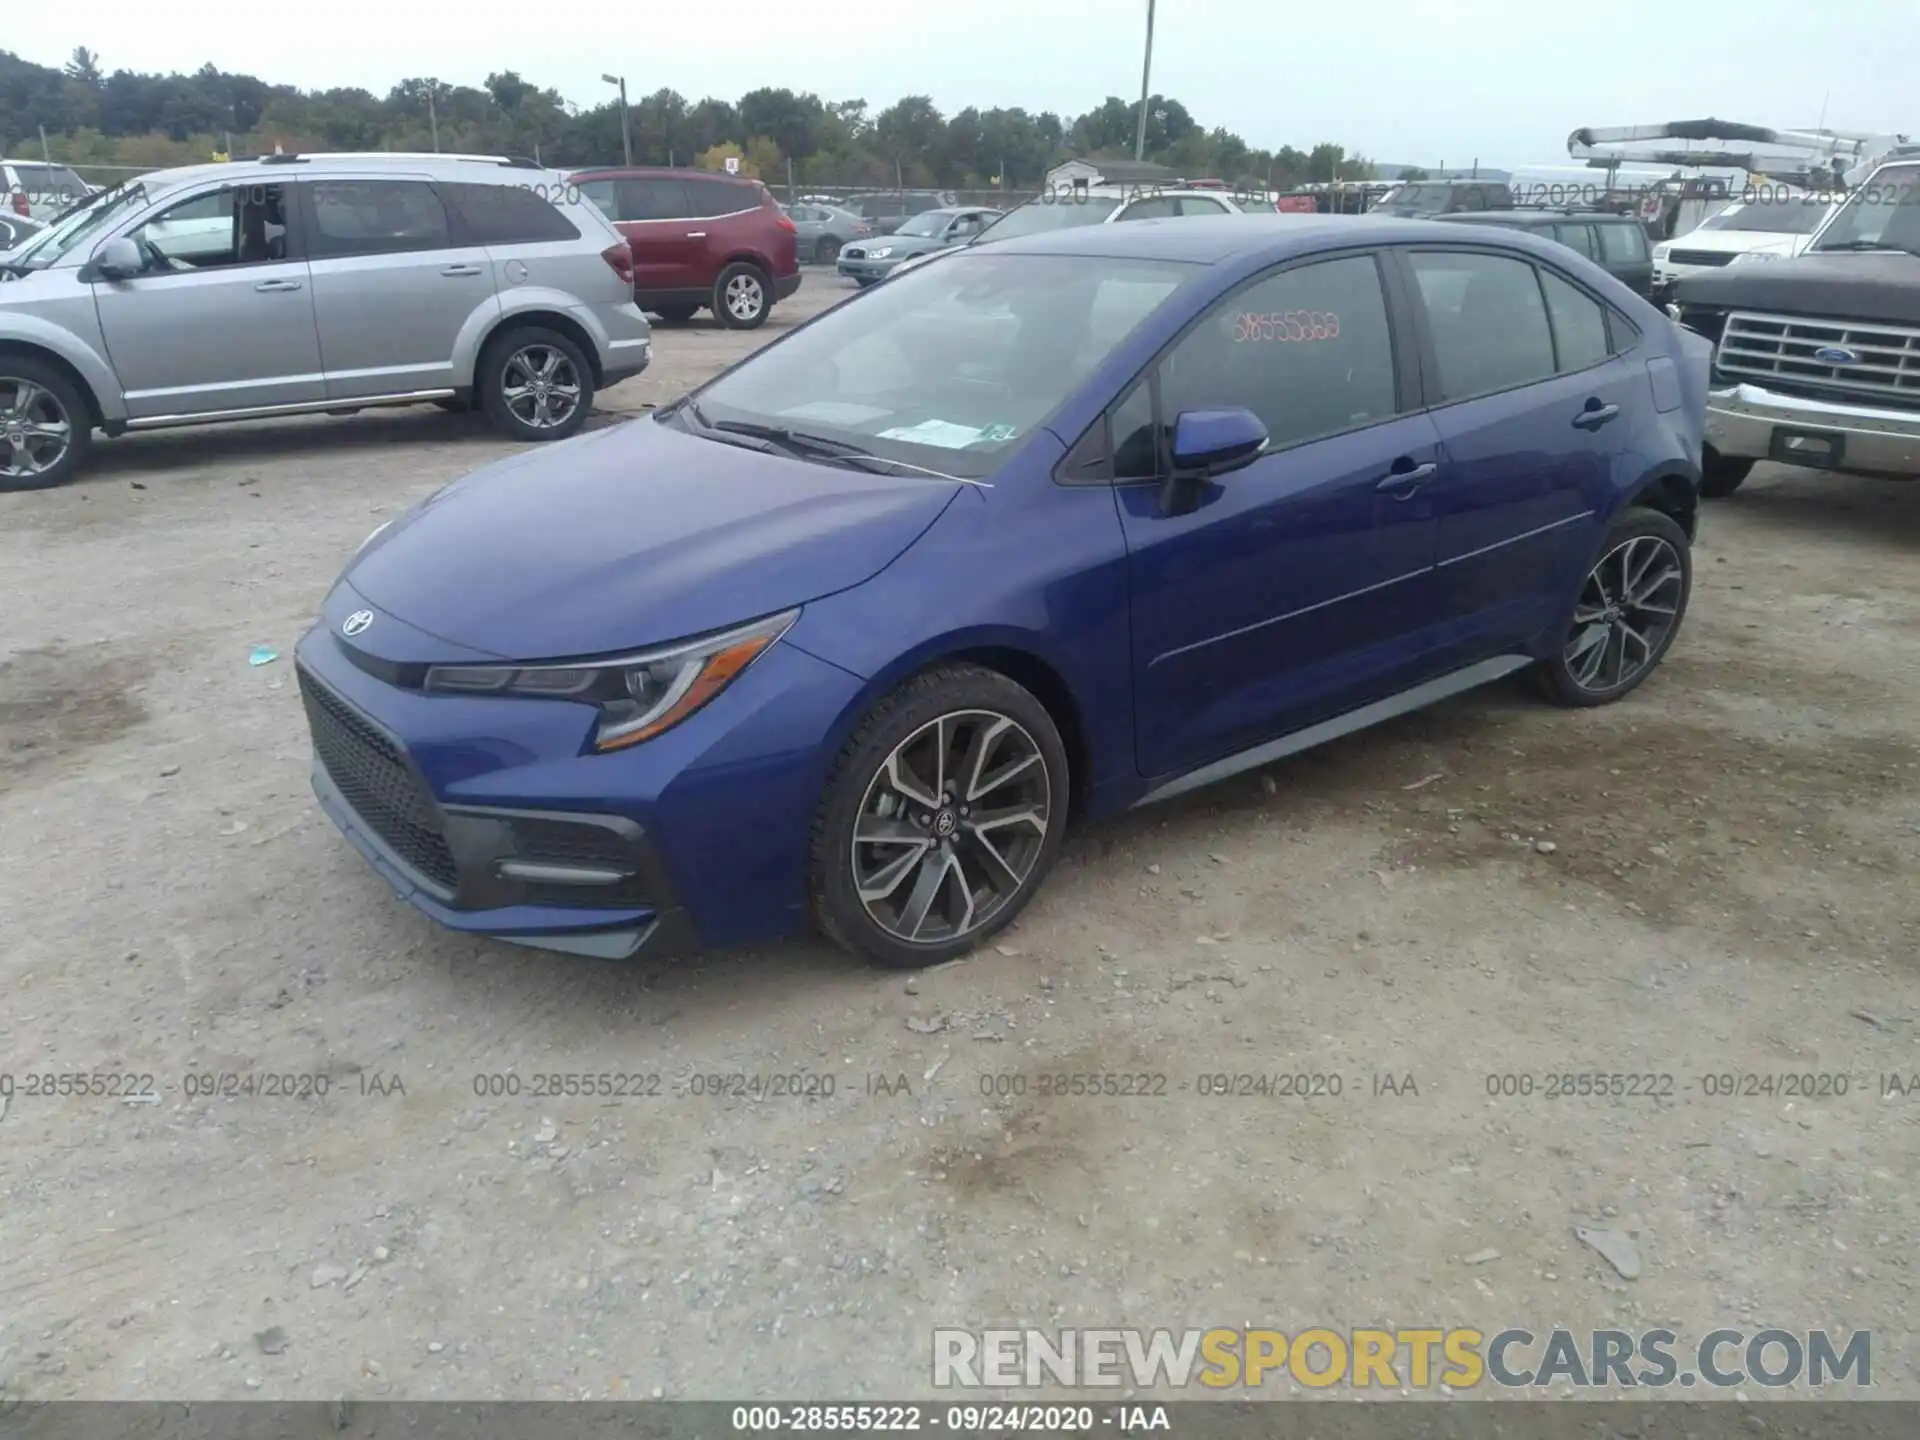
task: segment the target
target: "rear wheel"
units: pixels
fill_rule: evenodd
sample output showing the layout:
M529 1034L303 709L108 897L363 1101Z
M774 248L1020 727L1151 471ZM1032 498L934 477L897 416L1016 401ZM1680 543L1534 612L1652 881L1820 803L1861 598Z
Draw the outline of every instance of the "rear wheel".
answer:
M22 491L49 488L65 482L84 458L91 441L90 413L74 385L58 368L28 356L0 356L0 491Z
M1575 609L1558 651L1539 670L1549 699L1566 707L1590 707L1620 699L1638 686L1657 667L1679 632L1690 596L1691 576L1690 546L1686 534L1671 517L1648 508L1633 507L1622 512L1610 526L1598 560L1584 579Z
M1068 769L1064 747L1050 715L1031 693L1004 675L975 666L957 665L933 670L908 682L879 703L843 749L816 816L811 857L811 897L815 922L829 939L884 966L917 969L961 955L1011 923L1030 901L1057 857L1068 809Z
M1755 463L1753 458L1725 457L1710 448L1705 452L1700 493L1704 498L1724 498L1738 489L1748 477Z
M768 278L756 265L737 261L723 269L715 284L712 309L724 326L735 329L754 329L763 324L771 309L772 295Z
M578 431L591 409L595 391L591 368L577 345L565 335L539 326L510 329L489 343L482 359L478 384L485 412L497 428L514 439L545 441L563 439Z
M815 263L825 265L835 264L841 248L841 242L832 236L823 236L817 241L814 251Z

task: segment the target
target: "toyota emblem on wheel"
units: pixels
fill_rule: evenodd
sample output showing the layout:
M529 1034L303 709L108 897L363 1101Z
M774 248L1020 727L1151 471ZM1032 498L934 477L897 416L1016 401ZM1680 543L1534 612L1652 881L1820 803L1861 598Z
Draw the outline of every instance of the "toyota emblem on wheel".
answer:
M353 613L346 618L341 627L342 634L347 637L355 637L366 631L374 621L373 611L363 609Z

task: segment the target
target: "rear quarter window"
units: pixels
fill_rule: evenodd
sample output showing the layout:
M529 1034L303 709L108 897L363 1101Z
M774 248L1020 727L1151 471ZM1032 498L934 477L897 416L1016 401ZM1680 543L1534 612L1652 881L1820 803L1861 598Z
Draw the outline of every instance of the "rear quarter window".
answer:
M685 188L689 215L694 218L710 218L748 211L760 207L760 197L757 187L718 179L690 178L680 182Z
M437 187L448 207L455 244L500 245L562 241L580 239L580 230L558 205L526 185L490 184L443 184Z

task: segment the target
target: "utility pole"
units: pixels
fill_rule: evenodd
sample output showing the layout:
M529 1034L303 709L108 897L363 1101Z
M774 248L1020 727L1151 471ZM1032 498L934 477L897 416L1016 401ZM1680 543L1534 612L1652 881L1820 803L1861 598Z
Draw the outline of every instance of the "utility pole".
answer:
M621 131L623 147L623 164L630 169L633 163L630 127L630 116L624 76L616 76L609 74L603 74L602 81L618 87L621 117Z
M435 92L438 84L437 80L428 80L427 101L429 112L430 128L432 148L435 153L439 153L440 147L437 125L437 113L435 97Z
M1155 0L1147 0L1147 25L1141 91L1134 158L1137 163L1143 161L1146 133L1155 7Z
M51 168L50 152L44 125L39 125L37 129L44 163Z

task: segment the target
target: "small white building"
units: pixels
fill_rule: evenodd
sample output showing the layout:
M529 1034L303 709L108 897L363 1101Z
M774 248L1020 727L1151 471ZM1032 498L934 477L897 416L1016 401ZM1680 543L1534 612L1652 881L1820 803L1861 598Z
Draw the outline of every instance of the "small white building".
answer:
M1044 184L1048 190L1070 189L1077 186L1108 185L1133 186L1176 185L1184 179L1170 168L1149 162L1076 157L1053 167L1046 174Z

